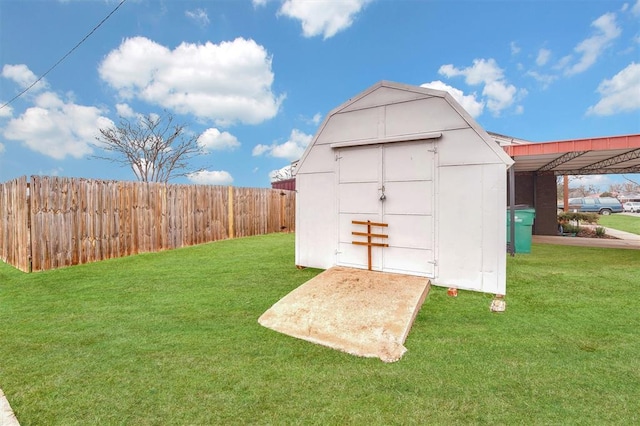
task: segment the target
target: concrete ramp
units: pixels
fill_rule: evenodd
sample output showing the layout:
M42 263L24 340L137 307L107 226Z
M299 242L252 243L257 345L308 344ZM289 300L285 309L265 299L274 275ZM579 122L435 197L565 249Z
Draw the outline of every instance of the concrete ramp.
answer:
M261 325L281 333L362 357L377 357L386 362L394 362L400 359L406 351L404 344L417 314L429 291L430 283L427 278L341 267L333 267L323 272L291 292L275 304L257 320Z
M11 408L7 399L1 388L0 390L0 426L19 426L19 423L14 413Z

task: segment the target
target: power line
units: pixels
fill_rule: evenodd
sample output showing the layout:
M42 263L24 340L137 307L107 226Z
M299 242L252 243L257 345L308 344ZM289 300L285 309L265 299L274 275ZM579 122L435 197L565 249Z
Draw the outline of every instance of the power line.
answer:
M23 90L7 102L1 106L0 105L0 110L4 108L9 105L28 91L32 88L62 62L82 44L105 22L128 0L121 0L119 4L103 19L78 43L61 58L44 73L39 77L30 85Z

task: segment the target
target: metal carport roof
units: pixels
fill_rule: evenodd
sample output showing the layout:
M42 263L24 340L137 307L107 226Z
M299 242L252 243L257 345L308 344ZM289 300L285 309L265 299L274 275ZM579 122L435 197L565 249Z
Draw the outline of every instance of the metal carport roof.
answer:
M515 173L528 172L536 172L542 174L573 175L617 174L640 173L640 134L629 135L547 142L535 143L526 143L502 146L515 161L514 168Z

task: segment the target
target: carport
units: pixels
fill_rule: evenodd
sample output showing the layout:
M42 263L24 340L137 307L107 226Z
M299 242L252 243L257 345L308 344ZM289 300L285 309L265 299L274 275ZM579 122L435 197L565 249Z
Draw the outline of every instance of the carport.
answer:
M623 174L640 173L640 134L548 142L511 144L503 146L508 155L514 159L515 163L510 170L509 182L510 205L526 204L536 208L536 217L533 229L534 235L557 235L557 197L556 176L571 175ZM569 192L565 190L565 199Z

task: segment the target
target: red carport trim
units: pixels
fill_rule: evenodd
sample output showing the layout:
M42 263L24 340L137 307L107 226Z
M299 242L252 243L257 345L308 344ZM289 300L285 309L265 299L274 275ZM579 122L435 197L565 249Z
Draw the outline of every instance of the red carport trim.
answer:
M503 147L509 156L514 157L533 155L564 153L578 151L595 151L612 150L640 148L640 134L583 139L549 142L545 142L516 145L509 145Z

